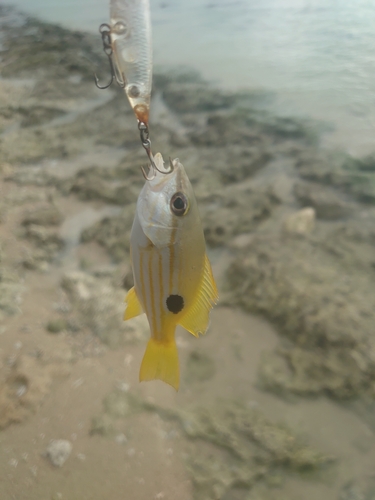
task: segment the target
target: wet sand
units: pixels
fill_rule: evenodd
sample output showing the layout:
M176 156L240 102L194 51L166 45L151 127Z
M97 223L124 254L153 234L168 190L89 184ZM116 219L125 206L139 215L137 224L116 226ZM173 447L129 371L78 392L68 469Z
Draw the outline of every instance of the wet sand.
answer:
M340 459L331 469L305 477L293 473L271 489L260 484L257 488L262 498L316 499L337 497L340 485L354 477L364 482L373 477L373 465L375 458L375 438L373 432L356 416L325 398L307 401L297 400L286 402L257 388L258 362L263 352L274 348L278 341L276 331L265 320L220 306L212 314L212 324L207 335L197 341L181 330L177 336L182 368L182 383L179 393L157 381L139 385L138 372L144 349L143 343L114 351L106 350L97 355L73 355L74 350L81 350L88 341L84 334L73 342L66 333L53 335L46 333L44 327L58 298L58 272L53 276L29 275L25 281L27 289L22 306L24 315L7 321L7 330L1 336L3 358L27 356L38 348L42 350L46 369L52 365L55 371L41 400L22 423L10 426L1 433L1 498L33 499L48 498L79 498L83 499L122 498L146 499L150 498L183 499L193 498L191 479L185 468L186 443L178 429L171 435L170 424L155 414L138 414L125 419L111 438L90 434L91 418L101 412L103 398L120 384L126 384L126 389L163 407L184 408L194 406L208 407L217 400L239 400L252 407L258 408L272 421L285 423L312 446ZM186 363L191 352L203 354L213 360L216 373L207 381L188 381ZM73 444L73 453L61 469L53 467L43 455L49 441L57 438L70 440ZM35 383L32 371L29 376L31 384ZM25 320L29 331L24 333ZM120 437L126 435L125 443Z

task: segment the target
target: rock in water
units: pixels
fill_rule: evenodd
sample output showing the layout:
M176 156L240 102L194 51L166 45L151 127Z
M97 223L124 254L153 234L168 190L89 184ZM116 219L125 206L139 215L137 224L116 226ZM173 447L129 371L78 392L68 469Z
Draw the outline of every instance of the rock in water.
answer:
M58 467L62 467L68 458L72 450L72 445L70 441L66 440L52 440L48 446L46 451L46 455L54 466Z
M349 214L352 208L350 203L346 202L333 190L319 184L311 183L297 183L294 188L294 193L298 201L305 207L312 207L315 209L317 218L325 220L337 220Z
M294 213L285 219L283 226L284 230L289 233L302 234L300 235L308 234L314 229L316 216L315 209L311 207L307 207L295 213Z

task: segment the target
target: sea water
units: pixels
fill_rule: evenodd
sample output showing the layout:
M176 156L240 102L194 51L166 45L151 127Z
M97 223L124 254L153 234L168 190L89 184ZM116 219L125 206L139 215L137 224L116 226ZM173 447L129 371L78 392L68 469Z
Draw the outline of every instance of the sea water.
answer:
M151 0L155 65L186 65L197 69L206 78L229 89L259 89L271 93L273 112L317 118L331 124L333 129L326 139L329 146L343 147L353 154L365 155L374 149L375 117L375 2L366 0L229 0ZM100 23L108 21L108 0L9 0L11 5L45 20L58 23L71 28L96 32Z

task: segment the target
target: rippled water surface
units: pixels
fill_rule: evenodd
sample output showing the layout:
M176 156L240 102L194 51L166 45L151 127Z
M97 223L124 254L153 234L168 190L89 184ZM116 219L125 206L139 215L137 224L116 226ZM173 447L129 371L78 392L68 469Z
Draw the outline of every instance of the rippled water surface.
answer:
M259 88L275 93L271 106L280 112L310 116L330 122L337 129L327 137L330 144L343 146L358 155L372 151L375 125L375 68L374 49L375 27L375 4L366 0L265 0L261 2L254 0L193 0L151 1L153 21L155 64L183 64L197 68L206 77L229 88ZM60 23L73 28L96 31L99 24L108 20L108 2L96 0L68 0L64 2L53 0L12 0L11 4L47 20Z

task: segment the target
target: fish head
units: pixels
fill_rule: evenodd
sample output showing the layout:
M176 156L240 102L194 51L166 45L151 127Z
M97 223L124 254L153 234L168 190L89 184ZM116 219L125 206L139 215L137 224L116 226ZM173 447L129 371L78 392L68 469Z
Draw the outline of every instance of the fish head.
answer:
M174 244L179 235L180 231L192 227L199 217L196 201L191 185L184 168L178 159L173 160L173 172L167 171L164 166L164 162L161 154L157 153L154 158L155 163L160 171L155 171L155 175L151 180L147 180L139 196L137 204L137 214L139 222L144 233L151 243L159 248Z

